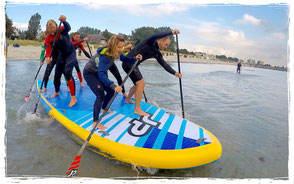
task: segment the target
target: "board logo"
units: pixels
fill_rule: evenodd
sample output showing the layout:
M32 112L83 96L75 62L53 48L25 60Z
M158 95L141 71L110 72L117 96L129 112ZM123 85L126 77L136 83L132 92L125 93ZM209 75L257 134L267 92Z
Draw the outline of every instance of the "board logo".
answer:
M133 136L138 137L140 137L148 134L152 129L154 127L158 128L159 127L161 123L153 120L151 119L152 113L151 115L147 117L148 116L142 116L138 119L134 118L129 122L131 125L128 129L128 133Z

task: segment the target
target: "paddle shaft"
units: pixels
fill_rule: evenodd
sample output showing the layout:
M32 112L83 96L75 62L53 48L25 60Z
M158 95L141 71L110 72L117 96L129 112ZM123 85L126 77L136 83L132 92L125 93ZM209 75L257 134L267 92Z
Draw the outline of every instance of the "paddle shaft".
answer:
M39 70L38 68L37 74L36 74L32 85L30 89L29 94L29 95L25 97L28 97L29 98L33 87L35 83L37 77L39 73L41 68L42 68L43 65L40 65ZM42 62L44 62L45 58L44 56L44 58Z
M57 38L61 25L62 22L60 21L56 34L52 45L49 57L50 59L52 56L52 52L54 48ZM40 92L38 98L36 105L35 104L35 108L33 113L36 113L40 97ZM43 77L40 89L42 89L43 85L46 72L45 72Z
M182 87L182 83L181 78L179 78L180 92L181 99L182 113L183 118L185 118L184 109L183 96ZM181 73L180 64L179 49L178 40L178 36L176 33L176 40L177 52L178 68L178 72Z
M115 99L118 94L116 91L115 93L107 105L102 114L97 122L86 140L79 151L72 164L71 163L71 167L68 169L67 176L70 177L74 176L77 172L77 168L79 167L78 163L80 163L80 159L82 154L91 138L95 131L98 125L101 121L102 119L109 109L111 105ZM126 81L131 73L134 69L139 61L138 59L133 65L131 69L128 73L127 75L124 79L121 85L122 87ZM72 170L75 169L75 172L72 173Z
M92 58L92 55L91 50L89 46L88 41L86 41L88 48L91 56Z

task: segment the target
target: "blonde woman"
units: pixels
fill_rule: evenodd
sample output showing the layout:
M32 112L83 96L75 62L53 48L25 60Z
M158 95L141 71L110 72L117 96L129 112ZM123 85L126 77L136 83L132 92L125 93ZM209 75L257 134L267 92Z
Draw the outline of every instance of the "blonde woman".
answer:
M96 98L93 109L93 123L92 127L94 127L99 119L99 115L101 106L102 106L102 110L105 109L108 103L114 94L115 91L119 93L122 91L122 87L116 85L113 81L109 80L107 73L110 67L114 65L115 60L119 55L121 61L131 64L135 63L136 59L142 60L142 56L140 54L135 57L127 57L121 54L124 43L124 37L117 35L113 35L110 39L108 43L107 47L99 47L96 54L92 57L86 65L83 71L84 78L92 91L96 96ZM103 130L108 128L103 125L99 123L98 128ZM104 91L107 91L105 96Z

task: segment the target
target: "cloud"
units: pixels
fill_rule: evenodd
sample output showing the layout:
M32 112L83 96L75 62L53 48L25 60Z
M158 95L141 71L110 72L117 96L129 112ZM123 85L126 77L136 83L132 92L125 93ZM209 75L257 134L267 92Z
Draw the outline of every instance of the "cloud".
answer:
M13 27L14 27L22 31L26 31L28 28L28 23L25 23L13 22Z
M28 28L28 23L13 22L13 27L14 27L22 31L26 31ZM41 31L45 31L46 29L46 27L41 27Z
M248 14L244 14L242 18L235 21L234 23L237 24L249 24L262 29L263 30L267 32L271 32L273 29L273 27L268 21L259 19L253 16Z
M142 16L157 17L169 15L173 14L177 14L183 12L184 12L190 9L191 5L185 4L173 3L170 3L166 4L150 4L146 5L140 4L131 4L113 5L93 4L88 4L82 5L86 8L92 10L109 10L114 12L118 12L123 11L130 14L138 16Z
M181 24L176 25L180 30L182 34L187 34L191 33L188 40L183 40L183 44L181 44L181 47L186 48L191 51L204 52L208 54L221 55L225 55L228 57L235 57L246 60L251 59L260 60L273 65L286 66L287 62L287 46L286 35L280 32L271 33L265 34L264 38L256 39L251 39L246 36L246 32L238 29L234 29L227 27L222 24L215 22L203 22L199 20L190 20L187 22L193 22L193 24Z

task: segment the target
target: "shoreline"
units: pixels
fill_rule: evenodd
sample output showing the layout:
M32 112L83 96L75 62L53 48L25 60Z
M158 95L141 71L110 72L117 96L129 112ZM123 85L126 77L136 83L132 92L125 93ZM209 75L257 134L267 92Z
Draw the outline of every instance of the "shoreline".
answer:
M39 46L33 46L29 45L27 46L23 46L17 47L9 46L8 49L8 53L6 58L6 62L16 61L23 60L38 60L40 59L41 47ZM216 64L233 65L237 65L237 63L224 61L214 60L199 59L199 58L186 57L180 56L180 62L183 63L187 63L208 64ZM283 71L287 71L287 69L280 68L276 67L267 67L256 65L249 65L245 63L243 63L243 67L252 67L268 69ZM172 56L168 56L164 55L163 57L165 61L175 63L177 62L177 57L176 55ZM80 57L78 54L78 51L76 51L77 53L77 59L80 60L87 60L90 58L87 58L82 52ZM153 58L146 60L148 62L157 61ZM96 52L96 49L91 49L91 52L94 53ZM88 53L90 51L86 48L85 48Z
M6 59L6 61L10 61L29 60L38 60L40 59L41 47L37 46L25 46L15 47L9 46L8 49L8 53ZM185 58L181 56L179 60L183 63L189 63L218 64L228 64L235 65L235 63L224 62L222 61L217 61L205 60L197 58ZM164 60L168 62L177 62L177 58L176 55L174 56L163 56ZM80 57L78 54L78 50L77 53L77 59L80 60L88 60L88 58L82 53ZM146 60L149 61L157 61L153 58ZM91 49L91 52L94 53L96 52L96 49ZM89 52L87 49L85 51Z

